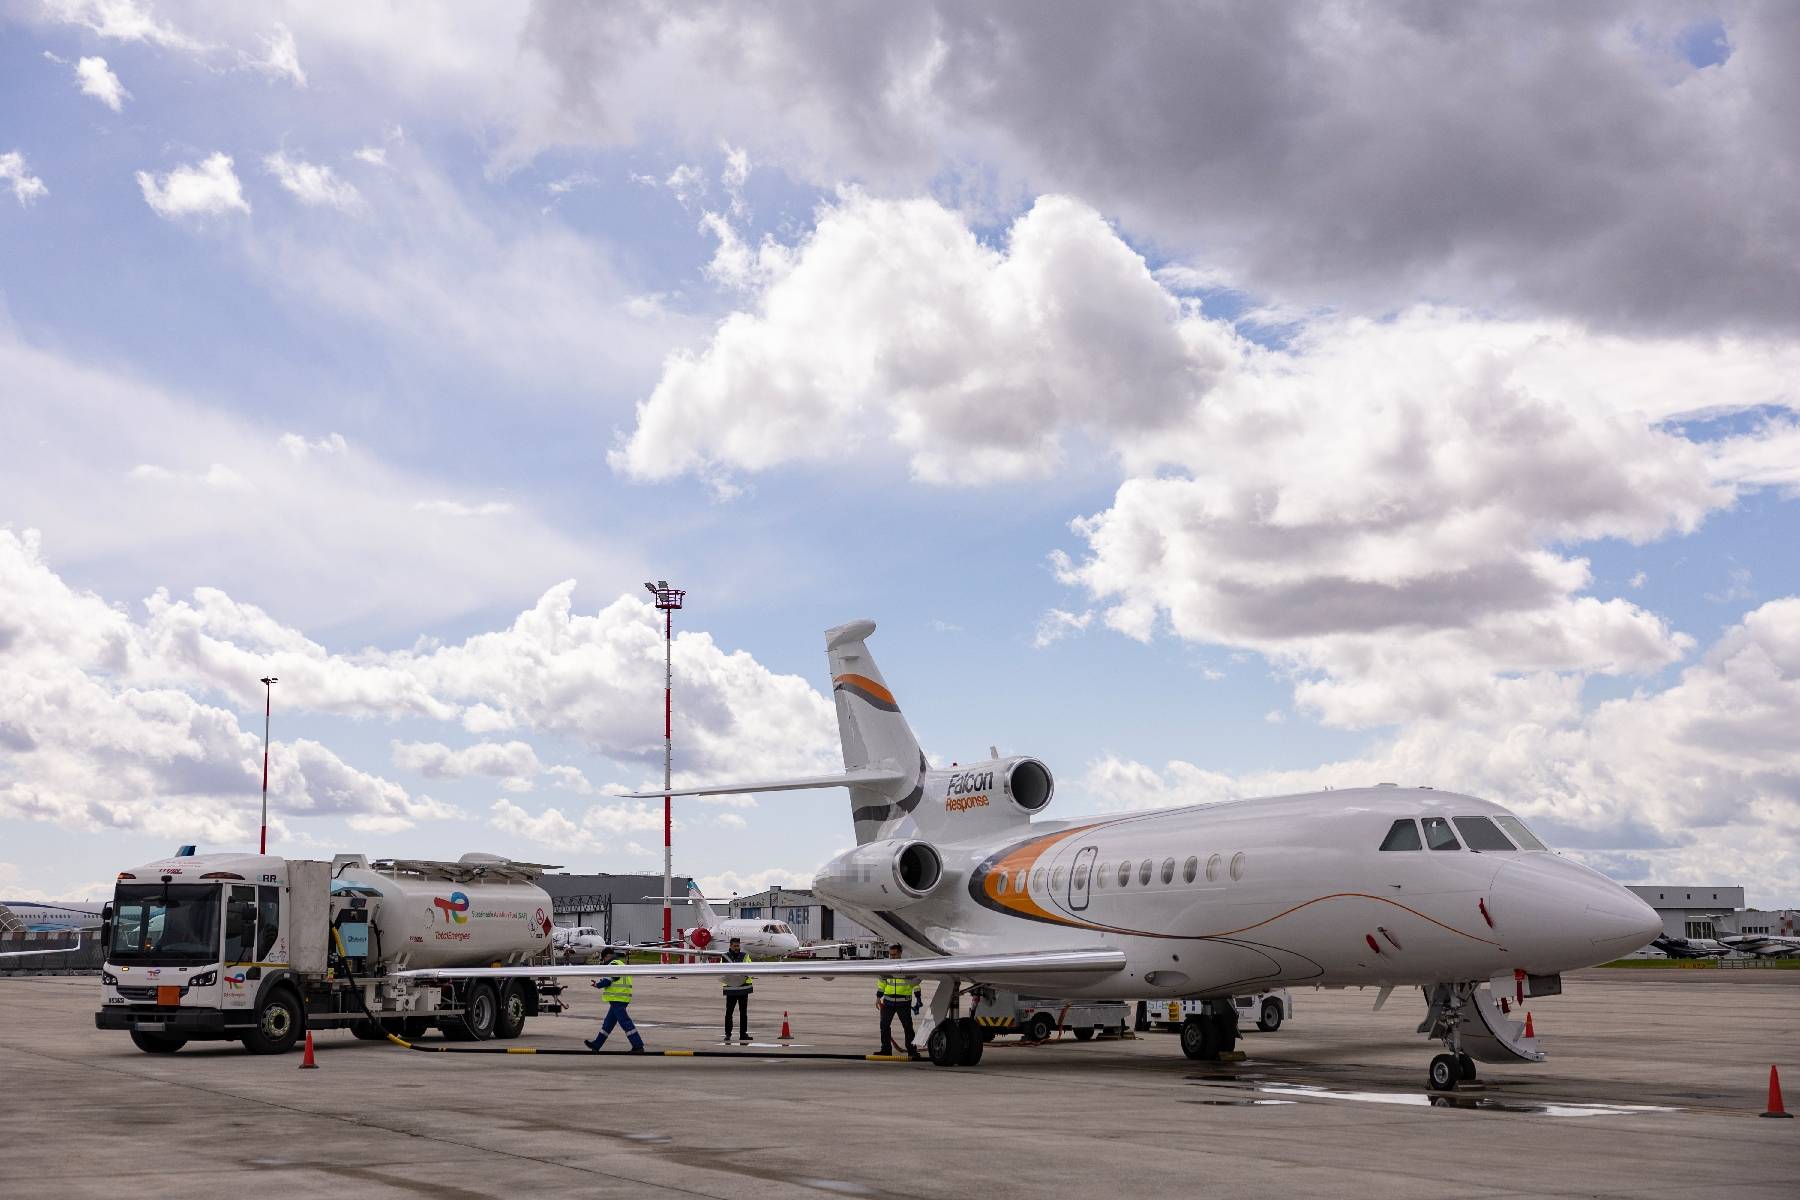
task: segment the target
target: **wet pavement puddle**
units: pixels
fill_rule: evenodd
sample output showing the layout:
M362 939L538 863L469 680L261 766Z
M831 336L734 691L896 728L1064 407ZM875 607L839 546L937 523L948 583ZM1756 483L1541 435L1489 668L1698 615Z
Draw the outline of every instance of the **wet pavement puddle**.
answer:
M1511 1101L1493 1097L1447 1093L1354 1091L1299 1084L1289 1085L1265 1084L1256 1088L1258 1092L1299 1098L1519 1113L1563 1117L1616 1116L1676 1112L1674 1107L1652 1105L1533 1101Z

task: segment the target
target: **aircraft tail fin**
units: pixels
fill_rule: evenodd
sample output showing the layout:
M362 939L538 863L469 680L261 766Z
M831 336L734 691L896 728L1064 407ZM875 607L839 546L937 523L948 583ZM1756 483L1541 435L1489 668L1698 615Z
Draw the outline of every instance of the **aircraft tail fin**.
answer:
M850 783L853 816L858 844L895 835L916 824L913 814L923 795L924 776L929 767L916 739L865 644L877 626L870 620L858 620L827 630L825 637L846 773L881 770L896 779Z
M691 905L695 912L697 924L710 930L716 927L719 919L715 911L705 898L698 884L690 879L688 886L688 897Z

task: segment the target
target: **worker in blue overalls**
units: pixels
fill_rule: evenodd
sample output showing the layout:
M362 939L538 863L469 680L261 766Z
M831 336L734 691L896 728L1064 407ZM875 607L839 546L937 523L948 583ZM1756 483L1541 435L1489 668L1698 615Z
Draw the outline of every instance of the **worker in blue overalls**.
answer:
M627 1010L633 994L633 981L630 975L620 974L594 979L593 986L602 990L602 998L609 1006L600 1030L595 1038L583 1042L593 1052L599 1052L610 1032L617 1026L623 1028L629 1040L631 1053L645 1053L645 1045ZM614 957L608 966L623 968L627 965L622 957Z

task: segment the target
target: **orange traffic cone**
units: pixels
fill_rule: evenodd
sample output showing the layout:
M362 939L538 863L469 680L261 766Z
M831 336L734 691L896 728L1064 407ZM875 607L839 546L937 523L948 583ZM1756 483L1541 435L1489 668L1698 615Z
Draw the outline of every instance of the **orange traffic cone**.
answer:
M783 1021L780 1029L779 1040L786 1041L791 1039L791 1035L788 1017L788 1012L784 1010L783 1017Z
M1777 1066L1771 1065L1769 1080L1768 1109L1761 1116L1767 1118L1784 1118L1791 1119L1794 1115L1785 1111L1779 1081Z
M299 1065L301 1069L316 1069L317 1065L314 1055L314 1047L312 1031L308 1030L305 1035L303 1059Z
M1524 1033L1525 1038L1533 1038L1535 1036L1531 1013L1528 1011L1526 1015Z

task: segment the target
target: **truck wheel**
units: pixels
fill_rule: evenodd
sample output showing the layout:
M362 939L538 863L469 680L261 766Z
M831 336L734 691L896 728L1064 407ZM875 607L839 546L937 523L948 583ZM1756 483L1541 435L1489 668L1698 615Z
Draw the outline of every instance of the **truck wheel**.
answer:
M251 1054L281 1054L290 1050L301 1035L304 1022L299 1003L292 993L285 988L279 988L271 993L258 1011L255 1026L244 1038L244 1046Z
M500 990L494 1037L501 1039L516 1039L524 1029L527 1013L526 998L522 988L509 982Z
M1199 1014L1187 1016L1180 1028L1180 1043L1184 1054L1191 1060L1204 1061L1216 1061L1219 1053L1218 1038L1214 1022Z
M1091 1040L1094 1036L1095 1030L1091 1027L1079 1027L1072 1029L1072 1034L1077 1041L1085 1042Z
M373 1042L386 1040L386 1036L381 1025L371 1020L362 1020L355 1023L350 1027L353 1035L358 1040Z
M1024 1040L1031 1042L1047 1042L1056 1030L1055 1023L1048 1013L1040 1011L1032 1015L1023 1027Z
M431 1027L431 1022L428 1018L414 1016L404 1018L401 1023L400 1034L406 1041L415 1041L424 1036Z
M129 1034L131 1040L136 1047L145 1053L156 1054L170 1054L179 1050L187 1041L186 1037L161 1033L149 1032L132 1029Z
M464 998L464 1012L459 1021L464 1040L477 1041L487 1040L494 1037L499 1008L498 997L493 985L484 981L478 981L469 987Z
M1259 1020L1257 1024L1258 1029L1265 1032L1276 1032L1280 1027L1283 1020L1282 1007L1279 1001L1274 999L1264 1000L1261 1007Z

